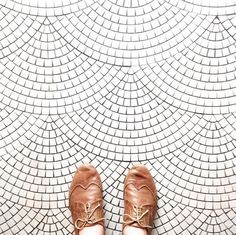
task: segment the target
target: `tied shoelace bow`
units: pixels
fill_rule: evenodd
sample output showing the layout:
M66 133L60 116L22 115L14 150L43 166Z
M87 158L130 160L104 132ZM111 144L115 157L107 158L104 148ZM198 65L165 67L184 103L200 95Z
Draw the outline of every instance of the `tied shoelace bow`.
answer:
M126 220L124 220L124 224L129 225L135 223L137 223L141 226L139 227L148 228L152 228L152 227L148 225L144 225L142 224L143 220L141 219L149 212L148 208L145 212L142 213L143 209L141 205L141 207L133 205L135 206L133 206L134 214L135 214L133 218L132 216L128 214L124 214L124 217L128 217L128 219Z
M84 219L78 218L75 222L75 227L79 230L83 229L87 224L94 224L103 220L105 219L103 218L102 218L95 220L97 219L92 219L92 217L94 213L100 206L100 205L99 203L96 207L95 206L93 210L91 210L91 205L88 203L87 203L84 205L85 207L86 218ZM78 224L80 223L81 225Z

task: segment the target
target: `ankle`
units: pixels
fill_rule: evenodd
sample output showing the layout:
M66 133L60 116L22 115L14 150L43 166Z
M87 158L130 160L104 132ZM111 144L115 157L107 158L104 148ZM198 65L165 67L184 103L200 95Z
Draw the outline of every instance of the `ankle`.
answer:
M140 228L132 226L127 225L127 227L126 225L123 231L123 235L134 235L132 234L139 235L148 235L147 232L147 230L143 228Z
M95 225L87 227L84 227L81 231L80 229L79 235L104 235L104 229L102 225L98 224Z

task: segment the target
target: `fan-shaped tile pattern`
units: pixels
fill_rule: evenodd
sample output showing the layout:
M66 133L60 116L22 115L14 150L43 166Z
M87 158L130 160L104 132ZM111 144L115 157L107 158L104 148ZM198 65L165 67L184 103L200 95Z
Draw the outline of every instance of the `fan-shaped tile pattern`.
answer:
M224 113L235 112L236 108L235 101L236 88L235 77L235 36L232 32L235 24L235 17L230 18L222 17L214 17L203 33L198 38L182 51L173 56L148 67L142 65L142 70L158 88L159 97L165 100L172 105L182 109L197 113L208 114L220 114Z
M176 0L172 1L168 0L166 1L168 2L174 6L181 8L179 9L184 9L188 11L193 12L200 14L215 15L231 15L236 13L236 4L235 0L224 1L216 0L208 0L204 1L200 0Z
M42 16L48 16L63 15L67 14L84 9L89 6L95 3L98 0L53 0L49 1L45 0L38 0L34 1L28 0L3 0L0 4L0 5L5 7L11 10L29 15Z
M62 0L56 1L2 0L0 7L0 234L7 235L15 234L60 235L73 234L73 226L68 205L68 191L73 175L80 164L91 163L96 167L101 176L103 188L107 235L120 235L122 228L122 215L124 210L123 195L124 178L130 168L137 163L142 163L149 169L154 178L158 191L158 207L153 226L153 234L210 235L234 235L236 231L236 122L235 44L236 34L235 0L226 1L174 0L134 0L130 1L118 0Z
M165 58L175 54L191 42L197 35L202 33L202 28L198 26L202 24L207 24L206 15L197 15L172 6L168 3L164 1L148 1L147 4L139 6L133 5L128 7L122 0L123 5L104 0L100 1L81 11L67 15L58 17L61 26L57 25L59 34L65 34L65 40L70 41L71 44L80 51L93 58L102 61L106 63L124 66L137 65L151 63L157 60Z

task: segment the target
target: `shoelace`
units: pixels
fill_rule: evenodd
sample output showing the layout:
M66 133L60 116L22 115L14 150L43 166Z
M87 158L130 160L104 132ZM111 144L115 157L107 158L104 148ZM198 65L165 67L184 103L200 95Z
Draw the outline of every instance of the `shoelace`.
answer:
M85 210L86 216L88 218L83 219L79 218L75 221L75 225L76 229L80 230L84 228L87 224L94 224L103 220L104 220L104 218L96 219L98 220L92 219L92 217L93 215L96 210L97 209L101 206L100 205L99 203L96 207L95 206L93 210L91 210L91 205L88 203L87 203L83 206L85 206ZM81 223L81 225L80 227L78 223Z
M124 223L128 225L131 224L135 223L135 222L139 224L141 226L139 227L146 228L152 228L152 227L148 225L144 225L142 224L143 220L141 219L149 212L148 208L145 212L142 213L143 209L141 205L141 207L137 206L134 205L133 208L135 215L134 217L133 217L128 214L124 214L124 217L128 217L129 218L128 220L124 220Z

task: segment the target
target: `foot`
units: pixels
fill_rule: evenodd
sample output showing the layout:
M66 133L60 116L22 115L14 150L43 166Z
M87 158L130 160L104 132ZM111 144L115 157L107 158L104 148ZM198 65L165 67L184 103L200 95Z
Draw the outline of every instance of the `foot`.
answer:
M90 227L96 225L100 225L104 228L104 223L102 203L103 199L102 198L102 186L100 178L98 173L95 168L91 165L81 165L78 169L74 176L70 187L69 200L69 207L71 211L73 221L75 228L75 234L79 235L80 231L85 228Z
M123 232L126 226L131 226L146 230L149 235L151 232L153 222L156 212L157 207L156 190L155 184L153 179L150 173L146 167L142 165L138 165L130 169L126 177L124 185L124 197L125 209L123 218L124 222L123 227Z

